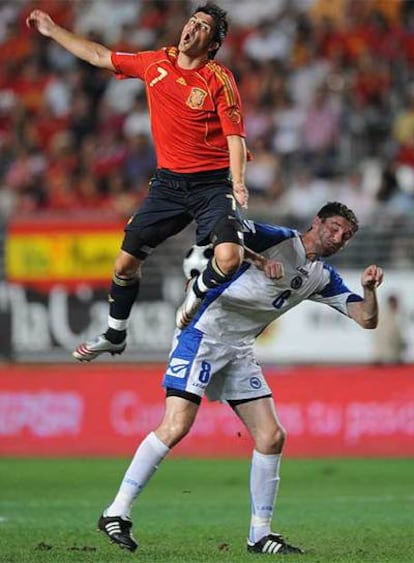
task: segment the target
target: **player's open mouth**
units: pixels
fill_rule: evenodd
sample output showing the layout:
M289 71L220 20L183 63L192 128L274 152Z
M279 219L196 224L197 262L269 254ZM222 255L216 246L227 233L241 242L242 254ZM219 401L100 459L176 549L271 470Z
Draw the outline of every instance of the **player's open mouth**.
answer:
M190 33L186 33L183 38L183 42L184 44L188 44L192 39L192 35Z

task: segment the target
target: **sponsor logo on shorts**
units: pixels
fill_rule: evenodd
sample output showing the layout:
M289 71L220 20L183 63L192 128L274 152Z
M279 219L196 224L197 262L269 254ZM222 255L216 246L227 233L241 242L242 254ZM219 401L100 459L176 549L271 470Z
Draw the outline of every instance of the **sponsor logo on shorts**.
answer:
M259 389L262 387L262 383L260 379L257 377L251 377L250 380L250 386L254 389Z
M172 358L169 363L167 370L166 375L178 378L184 378L187 376L188 368L190 364L189 360L178 358Z

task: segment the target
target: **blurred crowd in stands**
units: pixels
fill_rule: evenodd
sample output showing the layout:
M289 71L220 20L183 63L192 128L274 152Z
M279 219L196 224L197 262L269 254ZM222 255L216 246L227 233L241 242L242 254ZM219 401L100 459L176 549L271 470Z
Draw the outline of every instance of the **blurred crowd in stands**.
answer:
M356 209L363 225L385 223L391 225L409 223L414 217L414 1L400 0L216 0L230 14L230 34L216 57L234 72L239 86L245 114L248 145L255 159L248 165L246 182L251 192L250 215L265 214L275 220L290 218L306 221L326 200L339 199ZM0 214L4 217L47 211L70 213L96 212L128 216L142 200L155 164L144 91L140 80L117 81L111 74L82 63L54 43L25 27L25 18L33 8L43 9L62 25L116 50L132 52L176 44L181 27L195 6L204 3L179 0L1 0L0 7Z

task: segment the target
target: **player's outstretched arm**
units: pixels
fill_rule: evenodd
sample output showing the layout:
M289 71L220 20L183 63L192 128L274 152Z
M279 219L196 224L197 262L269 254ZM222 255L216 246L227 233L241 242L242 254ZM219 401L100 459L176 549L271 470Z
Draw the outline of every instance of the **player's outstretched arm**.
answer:
M54 40L64 48L77 57L97 67L107 69L112 71L115 70L111 60L111 50L98 43L84 39L56 24L53 20L47 13L40 10L33 10L26 20L26 25L30 28L37 29L39 33Z
M378 323L378 303L376 290L383 281L383 272L381 268L375 265L369 265L364 271L361 277L361 284L363 288L363 301L348 303L348 313L361 327L368 329L375 329Z

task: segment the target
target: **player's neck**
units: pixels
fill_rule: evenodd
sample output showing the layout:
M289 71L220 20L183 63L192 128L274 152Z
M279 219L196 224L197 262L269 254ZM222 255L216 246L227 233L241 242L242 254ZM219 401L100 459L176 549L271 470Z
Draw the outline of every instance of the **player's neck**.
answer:
M319 257L318 253L316 252L315 247L313 243L313 238L311 234L311 231L307 231L307 232L300 236L305 252L306 259L310 261L314 261L318 259Z
M198 68L204 65L208 60L208 56L204 55L194 58L187 55L179 51L177 59L177 63L178 67L184 70L193 70Z

